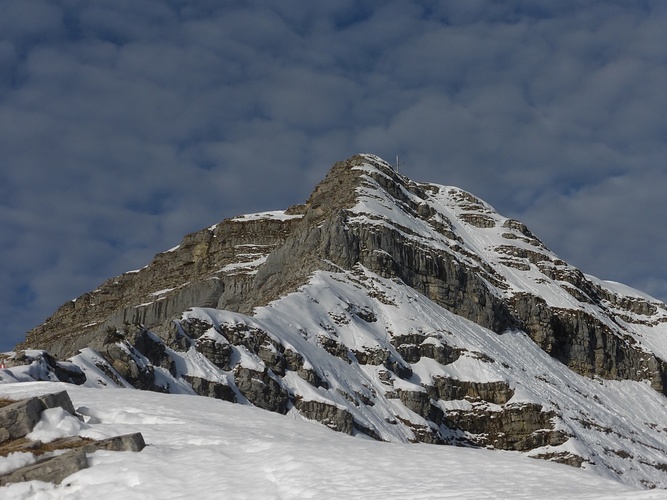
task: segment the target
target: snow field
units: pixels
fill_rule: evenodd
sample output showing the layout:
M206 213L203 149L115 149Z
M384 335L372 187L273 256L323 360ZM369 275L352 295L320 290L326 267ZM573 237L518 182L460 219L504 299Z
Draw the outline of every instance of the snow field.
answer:
M639 491L583 470L528 458L518 453L438 446L378 442L332 432L322 426L253 408L212 399L185 395L170 395L122 389L100 390L57 383L24 383L0 385L0 394L16 398L67 389L76 407L86 406L86 413L95 415L84 434L102 437L138 431L142 432L148 445L141 453L98 451L90 457L91 468L75 473L58 486L38 482L10 485L0 489L2 499L183 499L355 499L510 499L633 499L642 500L667 498L667 491Z

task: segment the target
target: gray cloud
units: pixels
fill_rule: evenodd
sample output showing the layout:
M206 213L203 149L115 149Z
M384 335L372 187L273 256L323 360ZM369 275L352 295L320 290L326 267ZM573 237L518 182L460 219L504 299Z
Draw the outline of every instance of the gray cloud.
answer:
M177 0L81 1L0 0L0 261L0 310L6 328L0 349L7 349L63 302L97 286L105 278L145 265L155 253L176 245L183 235L238 213L281 208L303 201L333 162L358 152L373 152L391 160L400 153L406 173L415 179L457 185L486 199L501 212L525 220L552 249L584 271L628 283L667 299L666 240L660 229L667 212L661 191L667 183L662 167L666 154L667 10L662 1L526 2L342 1L329 6L314 2L185 2Z

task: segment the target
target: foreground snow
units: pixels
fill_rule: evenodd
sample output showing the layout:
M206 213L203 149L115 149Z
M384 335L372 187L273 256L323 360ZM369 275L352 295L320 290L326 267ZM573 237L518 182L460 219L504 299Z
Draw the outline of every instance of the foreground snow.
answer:
M56 383L23 383L0 385L0 395L15 398L67 389L80 412L87 414L89 422L78 432L99 438L137 431L142 432L148 445L142 452L97 452L89 458L91 468L73 474L59 486L36 482L11 485L0 489L2 499L34 498L45 499L145 499L149 498L310 499L325 498L404 499L469 498L648 499L667 498L667 490L639 491L589 472L557 464L530 459L517 453L439 446L375 442L330 431L322 426L250 407L197 396L171 395L120 389L99 390ZM52 424L42 422L43 432Z

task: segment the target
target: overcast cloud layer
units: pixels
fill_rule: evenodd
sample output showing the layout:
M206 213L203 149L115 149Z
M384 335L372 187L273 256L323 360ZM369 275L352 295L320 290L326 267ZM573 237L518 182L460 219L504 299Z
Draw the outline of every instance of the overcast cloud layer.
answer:
M240 213L282 208L304 201L332 163L359 152L374 153L392 161L397 153L405 163L402 171L414 179L463 187L492 204L500 213L521 219L556 253L585 272L632 285L665 300L667 296L667 236L665 232L667 173L667 1L568 1L312 1L48 0L0 0L0 318L0 350L7 350L66 301L94 288L107 278L147 264L154 254L176 245L184 235Z

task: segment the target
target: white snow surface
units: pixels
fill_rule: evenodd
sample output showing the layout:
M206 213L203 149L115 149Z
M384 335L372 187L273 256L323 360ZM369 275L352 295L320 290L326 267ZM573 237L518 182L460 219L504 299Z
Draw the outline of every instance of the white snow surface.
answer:
M36 459L32 452L12 452L6 457L0 456L0 476L11 472L19 468L33 463Z
M253 256L253 260L245 261L241 262L237 262L225 265L220 271L225 273L234 272L242 272L250 274L254 274L258 271L256 268L263 264L267 260L267 255L261 255L257 257ZM241 257L246 257L245 255L241 255Z
M48 443L57 439L79 435L82 430L87 429L87 426L74 416L70 414L62 408L57 407L43 410L40 421L36 424L32 432L25 436L30 440Z
M1 384L0 396L18 398L65 390L69 392L75 407L95 416L86 435L94 433L99 438L141 431L148 446L140 453L99 451L89 456L90 467L71 475L58 485L34 481L0 487L0 497L5 500L22 499L158 499L162 500L187 498L208 499L428 499L621 499L646 500L667 498L667 491L655 490L639 491L589 472L562 465L531 459L517 453L416 444L384 443L331 432L322 426L250 407L197 396L165 394L116 389L100 390L57 383ZM6 459L17 466L29 459L11 456Z
M289 215L284 212L286 211L268 211L256 213L240 215L231 219L233 221L242 222L253 220L270 219L279 220L283 221L302 217L302 215Z

